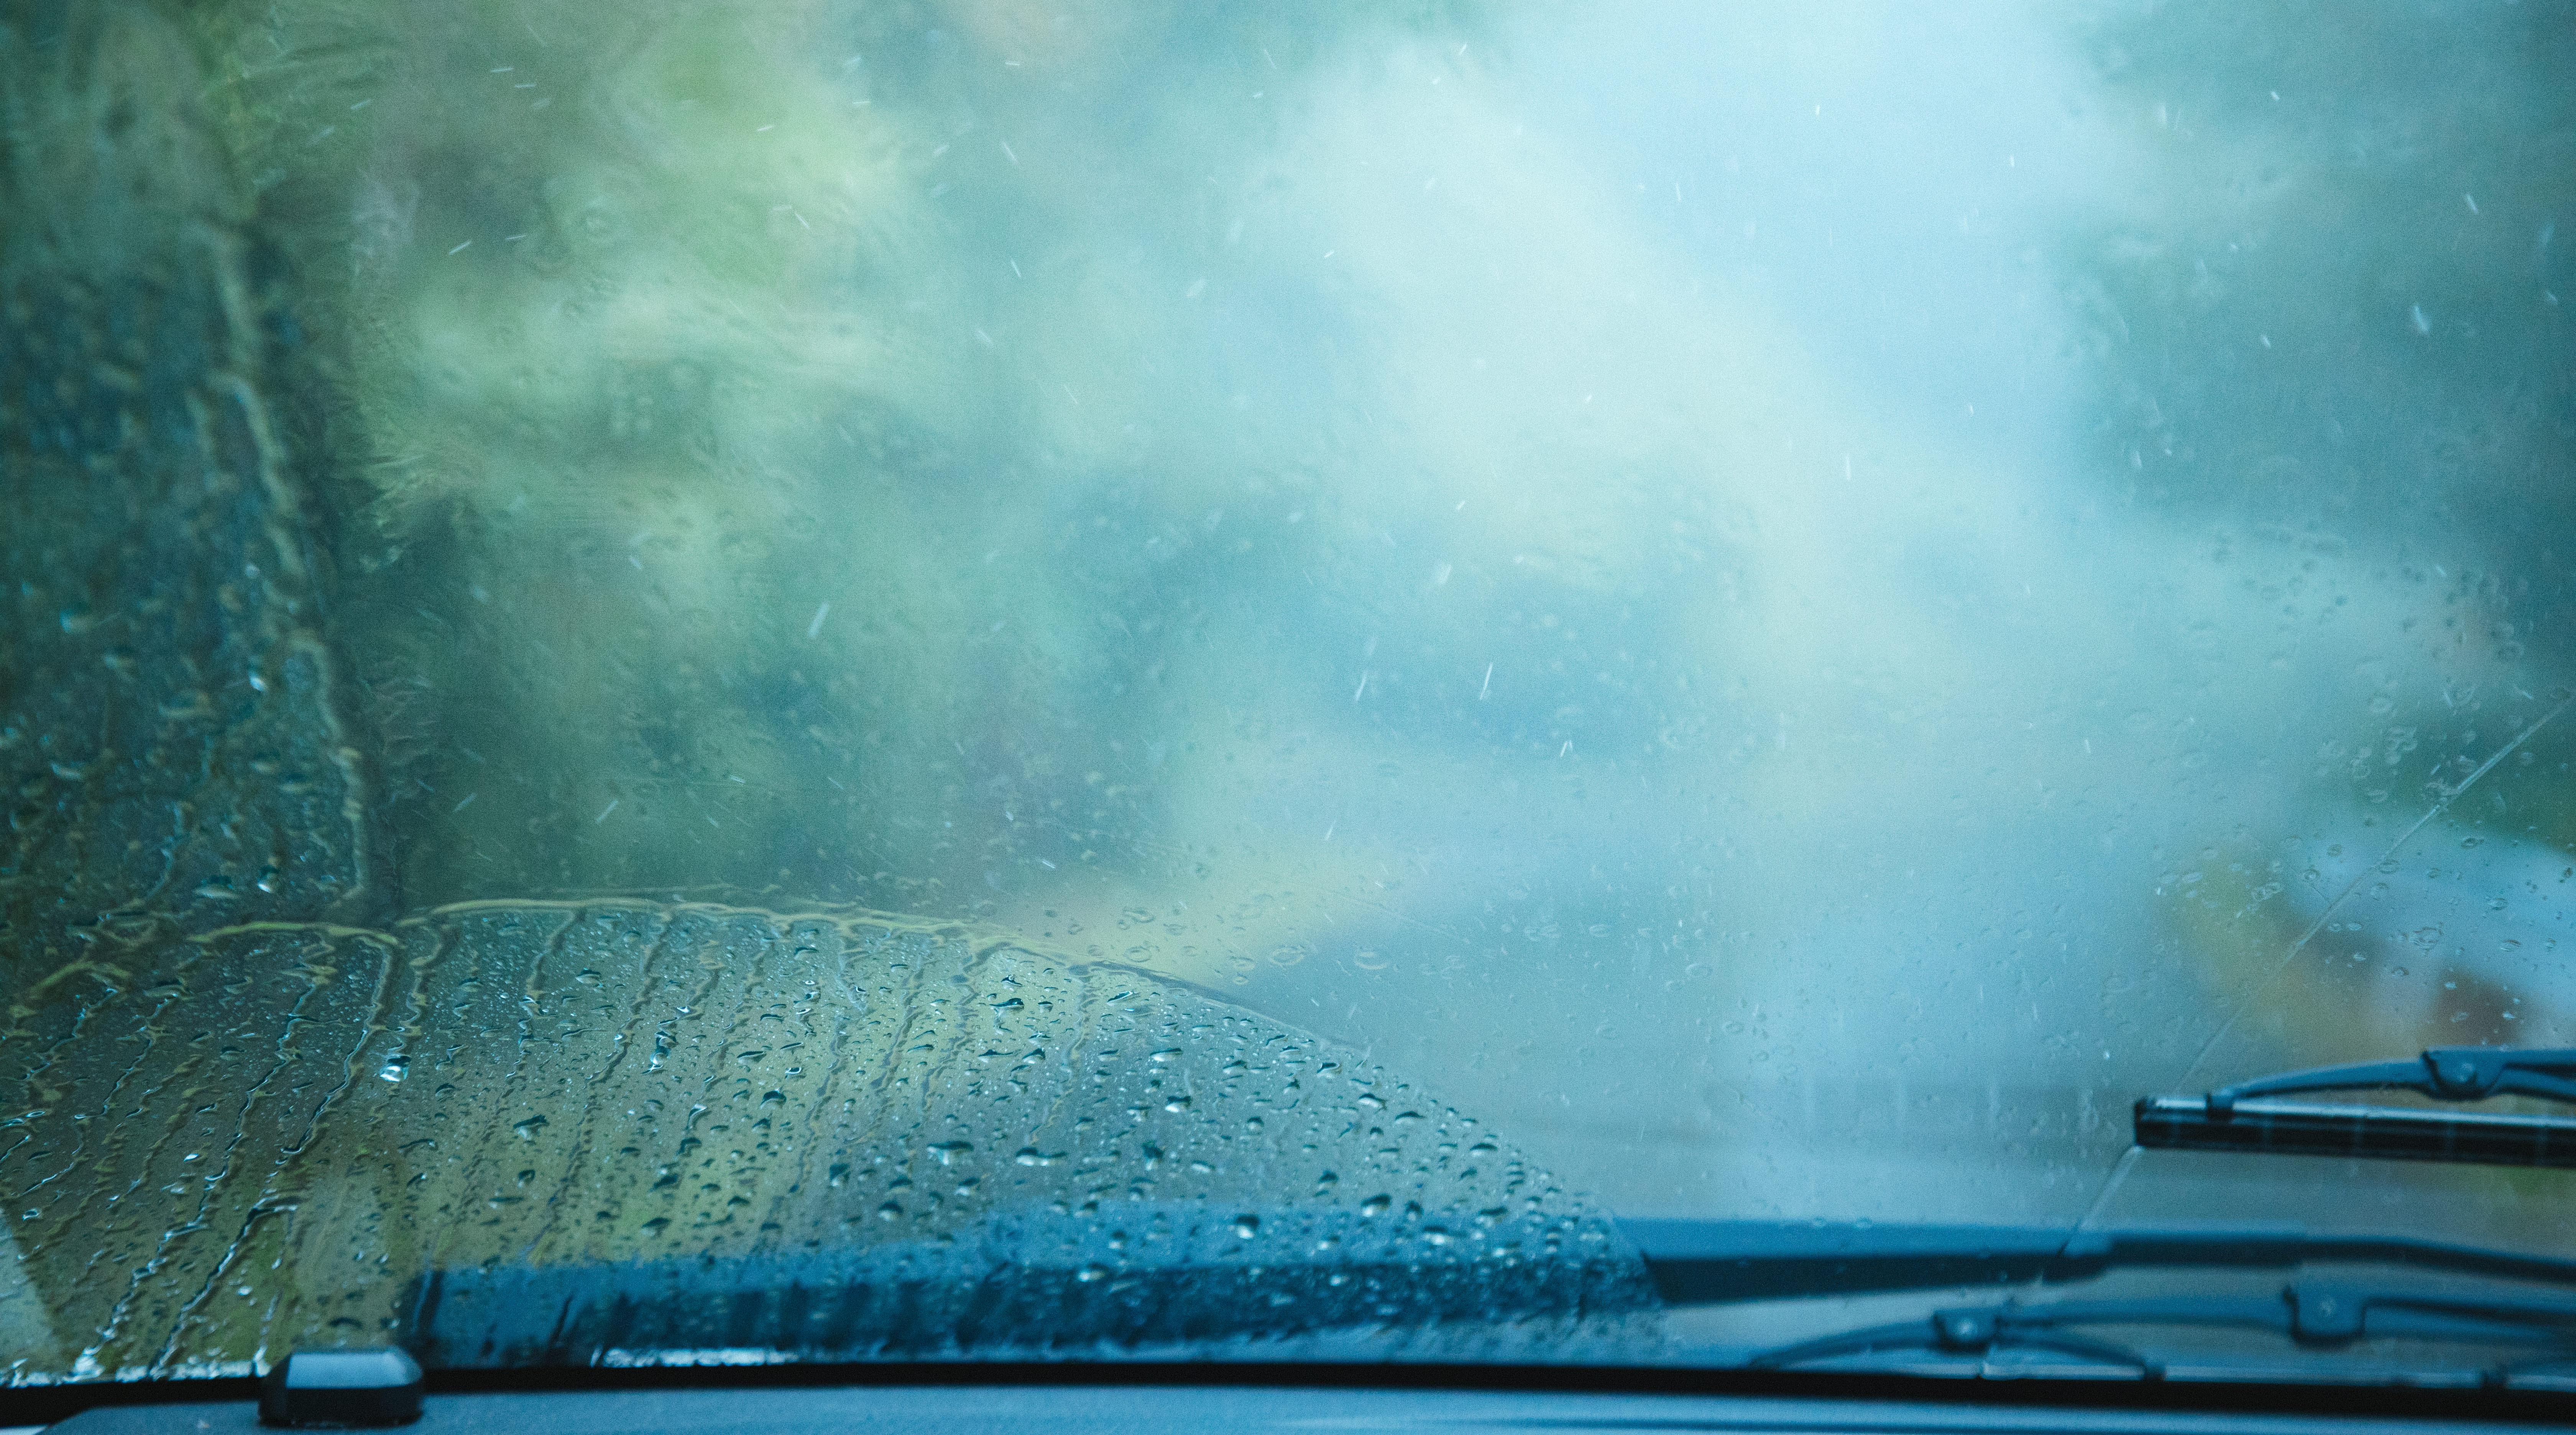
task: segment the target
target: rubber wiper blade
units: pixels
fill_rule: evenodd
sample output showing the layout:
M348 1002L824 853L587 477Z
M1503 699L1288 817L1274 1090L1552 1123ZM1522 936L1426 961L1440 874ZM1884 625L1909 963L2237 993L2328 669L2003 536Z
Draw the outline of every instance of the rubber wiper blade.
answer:
M2311 1264L2378 1264L2576 1287L2576 1260L2393 1235L2365 1234L2314 1235L2289 1225L2145 1227L2079 1231L2070 1227L1621 1218L1617 1227L1640 1253L1663 1301L1669 1305L1732 1303L1830 1295L2088 1280L2115 1269L2187 1267L2292 1270Z
M1193 1201L1122 1201L1103 1214L1030 1202L987 1211L960 1238L910 1237L810 1250L794 1246L637 1259L432 1265L409 1289L402 1343L429 1369L582 1368L669 1352L766 1352L761 1357L825 1363L894 1359L1049 1359L1048 1352L1165 1350L1198 1342L1305 1337L1373 1330L1487 1327L1497 1320L1609 1319L1654 1308L1655 1295L1598 1215L1511 1214L1477 1230L1489 1247L1408 1221L1379 1220L1362 1207L1236 1207Z
M2164 1375L2162 1363L2124 1346L2077 1333L2084 1327L2189 1327L2267 1330L2309 1349L2339 1349L2364 1339L2391 1338L2539 1348L2552 1353L2545 1359L2490 1368L2491 1379L2506 1379L2514 1370L2576 1359L2576 1303L2501 1299L2294 1282L2275 1299L2244 1297L2193 1297L1998 1305L1936 1309L1928 1319L1869 1327L1760 1352L1745 1362L1750 1369L1786 1369L1830 1359L1898 1350L1981 1358L2000 1348L2049 1350L2136 1369L2148 1379Z
M2461 1112L2337 1103L2288 1102L2269 1098L2299 1093L2402 1089L2451 1103L2514 1095L2576 1105L2576 1049L2430 1048L2415 1059L2351 1064L2288 1072L2222 1087L2199 1097L2145 1097L2134 1106L2134 1141L2143 1148L2295 1154L2576 1169L2576 1118L2491 1112Z
M2576 1168L2576 1119L2519 1114L2463 1113L2346 1104L2246 1101L2223 1116L2212 1114L2200 1098L2154 1097L2138 1101L2133 1116L2136 1145L2150 1149L2341 1157L2564 1169Z

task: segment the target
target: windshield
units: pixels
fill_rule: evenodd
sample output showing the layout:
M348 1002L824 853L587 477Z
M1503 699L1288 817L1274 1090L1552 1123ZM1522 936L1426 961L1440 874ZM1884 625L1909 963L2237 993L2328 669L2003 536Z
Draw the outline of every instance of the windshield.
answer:
M301 1347L402 1343L433 1366L1137 1353L1711 1362L1927 1308L1917 1296L1689 1307L1645 1236L1656 1220L2111 1228L2261 1222L2576 1257L2559 1169L2133 1146L2131 1103L2324 1063L2576 1042L2576 521L2575 14L2565 3L1799 5L758 0L737 4L65 1L0 19L0 766L11 823L0 856L0 1365L16 1382L249 1372ZM2490 1368L2475 1340L2310 1353L2338 1370ZM2273 1358L2268 1336L2200 1332L2202 1358Z

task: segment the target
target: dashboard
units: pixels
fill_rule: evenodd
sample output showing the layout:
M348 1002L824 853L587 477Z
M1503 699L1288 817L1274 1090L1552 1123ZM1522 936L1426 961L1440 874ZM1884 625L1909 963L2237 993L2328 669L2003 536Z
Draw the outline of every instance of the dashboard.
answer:
M1675 1431L1779 1432L1783 1435L1907 1435L1911 1432L2102 1432L2106 1435L2389 1435L2507 1430L2552 1417L2538 1406L2492 1419L2422 1418L2424 1392L2393 1392L2384 1413L2371 1413L2367 1399L2341 1414L2268 1413L2239 1410L2056 1406L2013 1395L1986 1401L1843 1399L1635 1392L1350 1388L1244 1385L1031 1385L645 1389L439 1394L427 1398L417 1435L489 1435L524 1431L576 1435L789 1435L825 1431L986 1432L1049 1435L1142 1431L1437 1431L1455 1435L1484 1431L1612 1432ZM45 1428L56 1435L248 1435L260 1428L254 1401L95 1407ZM2475 1392L2457 1392L2464 1415L2483 1405Z

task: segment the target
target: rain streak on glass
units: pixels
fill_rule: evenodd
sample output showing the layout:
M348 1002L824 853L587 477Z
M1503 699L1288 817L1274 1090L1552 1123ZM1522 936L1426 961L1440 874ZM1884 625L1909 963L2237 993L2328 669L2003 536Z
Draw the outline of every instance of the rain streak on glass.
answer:
M139 992L87 988L12 1038L60 1050L78 1027L118 1030L124 1064L62 1070L0 1167L28 1207L12 1215L24 1271L64 1336L98 1332L68 1357L110 1373L195 1361L220 1369L262 1346L394 1332L443 1365L659 1358L655 1352L756 1349L812 1358L1287 1337L1350 1328L1410 1330L1419 1351L1502 1349L1512 1340L1606 1339L1603 1323L1651 1304L1642 1273L1602 1220L1464 1117L1342 1049L1127 970L1087 969L1004 943L890 929L864 918L620 902L468 904L378 932L279 926L200 938ZM1518 1312L1526 1328L1441 1345L1443 1323L1475 1328L1495 1309ZM173 1099L239 1063L239 1091L205 1107ZM1373 1116L1381 1092L1431 1110L1409 1125Z
M707 4L60 0L0 17L0 1350L11 1381L239 1371L299 1342L397 1338L445 1365L1141 1349L1636 1353L1673 1334L1607 1215L1969 1221L2179 1220L2236 1201L2322 1228L2363 1218L2326 1168L2125 1155L2136 1096L2431 1045L2576 1043L2576 581L2575 32L2567 4L2377 4L2351 25L2285 6L1319 0L1299 8L934 1ZM2572 1252L2559 1176L2456 1170L2389 1179L2368 1218L2439 1238Z

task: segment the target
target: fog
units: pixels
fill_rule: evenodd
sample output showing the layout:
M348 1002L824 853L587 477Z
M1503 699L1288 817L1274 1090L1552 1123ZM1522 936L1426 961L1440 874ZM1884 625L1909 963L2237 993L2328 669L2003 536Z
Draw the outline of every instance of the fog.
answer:
M1623 1210L2074 1215L2098 1194L2135 1095L2301 1059L2556 1031L2567 993L2545 967L2493 974L2467 1029L2406 983L2314 1023L2322 953L2275 968L2339 889L2325 847L2371 853L2554 703L2564 567L2512 512L2566 477L2566 346L2545 230L2567 197L2563 13L2389 8L2326 36L2307 13L1988 5L1930 13L1647 5L1505 7L1410 21L963 8L912 17L813 9L615 23L577 55L525 27L417 19L353 156L357 392L380 494L362 511L400 552L360 605L412 906L546 891L746 891L982 921L1049 949L1195 980L1443 1083ZM2463 820L2551 843L2566 783L2547 735L2405 854L2456 851ZM2390 922L2482 951L2479 921L2426 892ZM2028 1179L1927 1189L1926 1170L1991 1171L2001 1159Z

